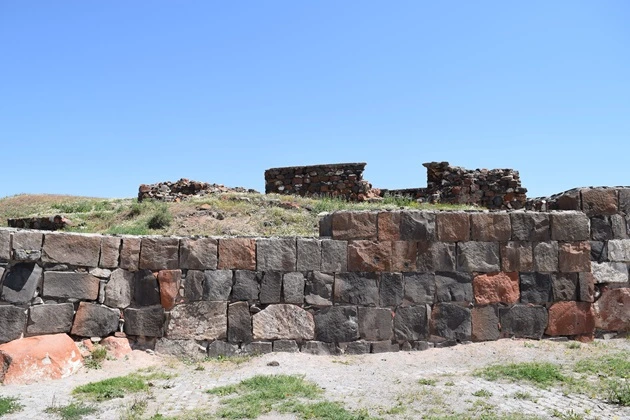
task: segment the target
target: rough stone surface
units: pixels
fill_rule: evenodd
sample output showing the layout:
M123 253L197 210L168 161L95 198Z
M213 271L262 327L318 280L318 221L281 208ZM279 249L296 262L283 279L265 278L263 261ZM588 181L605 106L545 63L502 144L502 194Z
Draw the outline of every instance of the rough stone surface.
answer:
M83 359L77 346L67 334L55 334L27 338L0 345L0 383L7 385L28 384L49 379L60 379L71 375L77 371L83 366Z
M619 211L623 212L624 214L629 215L630 213L630 188L622 188L618 190L619 196Z
M315 323L311 314L298 306L287 304L279 304L275 305L270 305L262 311L256 314L252 317L253 331L253 338L256 340L296 340L300 341L313 339L315 336Z
M109 335L118 329L120 315L118 311L98 304L86 302L80 302L75 316L71 331L72 335L87 337L104 337Z
M339 343L339 349L342 354L353 355L357 355L366 354L370 353L371 346L370 343L362 341L356 341L352 342L344 343Z
M540 272L554 272L558 271L558 255L559 251L558 242L553 241L551 242L542 242L534 245L534 270Z
M589 188L581 190L582 202L582 208L585 213L590 216L593 215L610 215L618 212L618 207L617 190L613 188Z
M379 294L380 298L379 302L379 306L384 307L394 307L401 304L404 296L404 292L403 275L400 273L381 273L381 278L379 284Z
M230 295L233 281L233 272L230 270L207 270L204 272L203 295L203 299L210 301L227 301Z
M133 302L136 306L149 306L161 304L158 282L154 274L148 270L141 270L134 273Z
M259 299L261 304L268 304L279 303L281 302L282 282L282 273L275 271L269 271L264 273L261 281L260 292L260 297Z
M132 350L128 339L123 337L115 337L111 336L109 337L105 337L100 343L107 351L109 356L110 355L117 359L121 359L132 352Z
M183 298L185 302L190 302L199 301L203 299L203 284L205 276L203 271L199 270L188 270L185 277L183 281Z
M202 301L178 305L174 307L171 313L166 332L166 336L171 339L217 340L225 339L227 335L227 302Z
M12 236L11 232L2 230L0 233L0 261L7 261L11 259L11 240Z
M578 273L558 273L553 277L552 286L552 290L554 301L574 301L578 299Z
M520 303L543 304L551 301L551 296L552 286L554 279L554 275L550 273L531 272L533 273L520 273Z
M75 272L52 272L48 271L44 273L43 292L43 297L64 298L72 298L84 300L90 300L94 301L98 298L100 281L98 278L87 273Z
M453 303L439 303L433 306L431 317L431 333L438 336L451 340L466 341L470 340L472 332L472 322L471 311L468 307L463 307Z
M182 274L181 270L160 270L157 277L159 288L162 307L166 310L172 309L181 299L179 295Z
M297 271L319 271L321 267L321 243L318 239L302 238L297 238Z
M608 243L608 255L610 261L630 262L630 240L609 240Z
M498 340L500 337L498 309L493 306L483 306L481 307L476 307L472 308L472 332L471 337L473 341L487 341Z
M591 218L591 239L595 241L605 241L613 239L613 231L610 219L608 216L596 216Z
M501 264L501 269L508 272L517 271L529 272L533 271L534 262L533 261L533 251L531 243L527 242L508 242L501 244L500 248Z
M182 359L191 358L194 360L199 361L204 360L207 356L207 346L198 344L195 340L174 340L166 338L160 338L156 340L155 351L156 353L161 354L171 355Z
M12 247L14 258L16 251L23 251L27 253L33 252L41 254L42 245L43 241L43 234L39 232L21 231L13 232L12 239Z
M579 301L586 302L594 302L595 298L595 276L591 273L579 273L578 275L579 285L578 289L579 293Z
M41 279L43 270L40 266L30 263L20 263L8 268L3 282L0 282L2 292L0 296L0 300L13 303L21 304L30 302L33 298L41 283Z
M10 305L0 305L0 344L8 342L20 338L24 331L27 321L27 311L23 308Z
M391 242L379 242L360 240L348 242L348 271L354 271L373 272L390 271L391 267Z
M112 272L109 280L105 286L105 297L104 301L105 305L112 307L123 309L129 306L132 302L134 281L134 274L133 272L121 269L117 269Z
M217 268L217 251L218 245L216 239L208 238L184 238L180 240L179 268L184 269L204 270L208 269L212 270Z
M590 233L590 222L587 216L581 212L563 212L559 213L551 213L551 239L557 241L584 241L589 239Z
M473 300L472 274L460 272L439 272L435 274L436 292L436 302L472 302Z
M236 270L234 273L234 284L232 288L232 300L236 300L247 301L251 303L259 299L260 285L260 281L258 273L254 271L242 270Z
M177 269L179 261L179 241L177 238L159 237L151 237L149 238L142 238L139 265L140 269L156 270L169 269Z
M400 349L398 344L396 343L392 343L389 341L379 341L370 343L371 345L371 353L398 352Z
M558 302L554 304L549 308L548 317L548 327L544 333L551 336L566 335L570 336L575 335L592 334L595 327L595 321L594 312L591 303L583 302L575 302Z
M252 319L249 310L249 306L247 302L236 302L228 306L228 341L232 343L248 343L252 341Z
M219 238L218 254L218 269L256 270L256 242L254 239L246 238Z
M487 241L485 242L498 241L504 242L511 240L511 228L510 215L507 213L473 213L471 216L471 237L473 241Z
M72 303L63 303L59 304L47 304L32 306L29 311L29 320L27 328L27 335L33 335L63 333L70 332L72 325L74 314L74 307Z
M305 284L305 293L304 300L309 305L320 307L332 305L333 293L334 275L329 273L325 273L314 271L307 275L307 278Z
M118 267L119 263L119 254L121 243L121 238L117 237L104 236L102 237L99 263L99 267L106 268L114 268Z
M259 239L257 242L257 269L260 271L270 271L274 270L283 271L295 271L297 258L296 243L296 238L277 238L273 239Z
M574 242L572 243L564 243L560 244L558 257L559 261L559 270L566 273L571 272L589 272L591 268L590 255L590 242Z
M347 242L343 241L329 240L323 240L321 244L322 248L322 258L321 271L326 272L343 272L347 271Z
M237 345L224 342L225 341L216 340L208 345L208 357L214 358L223 357L228 357L236 355L238 349Z
M60 234L46 234L42 251L42 260L46 262L58 263L94 267L98 266L101 244L101 237L97 236Z
M520 296L519 287L519 280L517 272L498 272L500 273L479 274L473 280L473 286L476 304L485 305L495 303L504 303L509 304L518 302Z
M292 353L299 352L299 347L296 341L294 340L277 340L273 342L273 351L276 352L290 352Z
M601 297L595 302L596 320L596 324L597 328L607 331L630 331L630 304L630 288L623 288L611 289L607 288L602 291Z
M334 307L325 308L319 311L314 314L315 330L315 335L317 340L325 342L349 342L359 339L359 328L357 320L357 308L353 306L332 306Z
M401 212L391 211L387 212L382 212L378 213L377 219L378 233L378 241L400 241L400 230Z
M292 272L283 274L282 297L284 303L296 304L297 305L302 305L304 301L305 278L303 273L299 272Z
M510 214L512 230L512 240L517 241L528 241L535 242L549 241L551 236L550 225L550 219L549 214L533 212L515 212Z
M457 244L458 252L457 250L458 258L457 264L460 271L475 272L496 272L500 270L499 253L499 247L498 243L492 242L462 242Z
M407 341L422 340L428 338L429 334L429 325L427 313L427 307L424 305L417 305L419 306L397 307L394 319L394 335L397 340L409 340Z
M628 268L626 264L621 262L605 262L599 263L595 262L591 262L591 271L594 276L596 283L618 283L627 284L629 279L628 274Z
M119 267L123 269L131 271L135 271L139 269L139 264L141 244L141 238L136 238L126 237L122 239L122 244L120 254L120 260Z
M435 280L435 275L430 273L403 273L404 288L403 303L404 305L419 304L433 304L436 289Z
M396 272L407 272L416 271L417 255L417 243L408 241L398 241L394 242L391 242L391 263L390 270Z
M591 260L598 262L608 262L608 246L607 242L594 241L590 241L591 249Z
M338 240L377 240L377 213L373 212L335 212L332 216L332 238Z
M416 262L416 270L422 272L449 271L456 271L456 243L432 242L417 242L417 248L418 256Z
M336 348L334 343L328 343L317 341L309 341L304 343L301 349L301 352L304 353L316 355L336 355Z
M358 314L359 332L362 339L373 341L390 340L393 338L393 321L392 312L390 309L382 308L370 308L358 307Z
M375 306L378 304L379 294L377 282L378 274L374 273L347 272L336 275L334 287L334 301L339 303L352 304L366 306Z
M407 211L402 213L401 217L400 232L400 239L406 241L436 241L436 213L415 211Z
M625 218L621 214L610 215L611 225L614 239L628 239L629 235L628 225Z
M548 316L547 310L542 306L524 305L520 304L507 308L499 308L499 315L501 327L501 337L508 337L541 339L547 326Z
M436 214L437 237L440 241L455 242L470 241L470 215L464 212L458 213L445 212Z

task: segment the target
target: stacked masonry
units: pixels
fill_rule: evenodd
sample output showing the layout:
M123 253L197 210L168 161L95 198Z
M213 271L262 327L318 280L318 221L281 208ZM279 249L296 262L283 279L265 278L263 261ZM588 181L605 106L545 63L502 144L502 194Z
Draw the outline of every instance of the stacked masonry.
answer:
M403 212L339 212L325 217L320 224L322 238L217 238L123 237L0 229L0 343L31 335L68 333L76 337L105 337L121 329L132 339L155 344L158 351L206 355L298 350L314 353L355 353L419 349L465 341L495 340L501 337L569 336L588 340L597 331L626 331L630 329L628 270L630 259L630 239L608 241L609 264L592 275L589 218L582 212Z

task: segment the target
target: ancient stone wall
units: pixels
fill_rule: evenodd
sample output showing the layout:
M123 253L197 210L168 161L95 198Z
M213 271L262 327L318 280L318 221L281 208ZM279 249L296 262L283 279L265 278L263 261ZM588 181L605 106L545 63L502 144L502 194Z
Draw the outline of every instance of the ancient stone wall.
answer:
M469 341L495 340L504 337L567 336L587 340L600 331L630 331L628 268L630 261L630 239L609 239L607 261L592 260L590 219L584 212L337 212L322 218L320 238L200 238L108 236L0 229L0 343L31 335L68 333L75 337L105 337L121 330L131 339L154 345L158 351L197 356L276 351L301 351L313 353L358 353L420 349Z
M138 201L140 202L145 199L150 199L171 202L177 202L187 198L203 196L210 194L226 193L230 192L243 193L256 193L257 191L240 187L231 188L220 184L212 184L190 180L183 178L175 182L168 181L151 184L144 184L140 185L138 195Z

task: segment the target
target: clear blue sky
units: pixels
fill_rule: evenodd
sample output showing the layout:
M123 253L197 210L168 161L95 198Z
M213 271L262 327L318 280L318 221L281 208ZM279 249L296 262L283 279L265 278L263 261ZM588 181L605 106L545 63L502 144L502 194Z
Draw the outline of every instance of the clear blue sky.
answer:
M0 197L20 193L57 193L106 197L135 197L139 184L183 178L264 190L264 170L271 167L341 162L368 162L364 176L377 187L396 188L426 186L426 173L421 163L436 160L472 168L516 168L532 197L589 185L630 185L630 1L558 1L222 1L42 1L0 0Z

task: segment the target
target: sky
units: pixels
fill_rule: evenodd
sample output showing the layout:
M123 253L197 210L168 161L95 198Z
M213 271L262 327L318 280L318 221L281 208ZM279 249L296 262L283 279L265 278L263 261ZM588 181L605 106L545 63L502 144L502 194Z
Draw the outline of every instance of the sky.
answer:
M347 162L368 162L363 177L379 188L426 187L425 161L445 161L469 168L515 168L530 197L548 195L581 186L630 185L630 4L627 0L513 1L326 1L172 1L0 0L0 196L46 193L118 198L137 196L138 185L185 178L264 191L264 169L275 167Z

